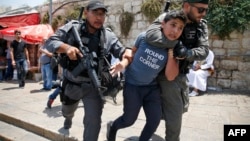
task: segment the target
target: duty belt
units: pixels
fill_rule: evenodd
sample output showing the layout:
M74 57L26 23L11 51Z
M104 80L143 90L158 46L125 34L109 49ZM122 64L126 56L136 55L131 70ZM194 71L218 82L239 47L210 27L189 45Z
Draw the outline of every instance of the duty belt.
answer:
M91 81L91 79L86 77L82 77L81 80L81 82L73 82L69 80L66 78L65 79L67 82L75 85L81 86L82 83L90 83Z

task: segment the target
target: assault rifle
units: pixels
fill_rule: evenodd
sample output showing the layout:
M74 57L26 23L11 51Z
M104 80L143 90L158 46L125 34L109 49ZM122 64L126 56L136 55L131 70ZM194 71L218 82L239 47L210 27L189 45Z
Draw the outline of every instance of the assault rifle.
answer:
M87 70L89 76L91 80L94 85L95 88L98 89L99 95L100 95L102 99L103 97L100 80L98 78L97 73L95 69L97 65L97 56L95 52L90 52L88 48L89 47L84 46L81 40L78 32L76 27L74 26L73 25L72 29L74 36L75 40L78 42L79 48L78 48L83 55L83 56L80 61L78 65L73 69L72 73L74 77L78 76L82 71Z
M167 1L165 5L164 12L168 12L169 10L170 5L170 1Z
M103 100L105 100L103 94L103 89L105 88L102 88L100 80L99 81L97 73L95 69L97 66L98 57L97 56L95 52L90 52L87 46L84 46L81 40L80 36L76 27L74 26L72 26L72 31L75 39L79 46L79 48L78 48L83 55L83 56L80 60L79 64L73 69L72 74L75 77L79 75L82 71L87 70L89 76L95 88L98 90L99 94ZM81 18L83 10L83 8L82 7L79 18L78 19L81 24Z

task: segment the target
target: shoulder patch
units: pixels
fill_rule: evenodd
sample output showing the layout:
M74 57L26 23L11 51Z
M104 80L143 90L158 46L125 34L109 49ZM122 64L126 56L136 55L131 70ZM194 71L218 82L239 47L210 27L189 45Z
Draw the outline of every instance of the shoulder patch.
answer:
M106 30L109 30L107 31L112 32L111 28L107 27L106 26Z
M79 22L80 21L74 20L69 21L73 24L79 24Z
M203 19L201 19L201 22L206 24L207 22L207 20Z

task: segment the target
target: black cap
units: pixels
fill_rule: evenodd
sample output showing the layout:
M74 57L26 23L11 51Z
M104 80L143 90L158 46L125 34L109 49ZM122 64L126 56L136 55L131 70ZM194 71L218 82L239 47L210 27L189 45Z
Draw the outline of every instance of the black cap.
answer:
M184 0L184 2L193 3L201 3L208 4L209 2L209 0Z
M103 3L103 2L96 0L90 0L87 6L87 10L94 10L99 9L103 9L107 12L108 11L107 8Z

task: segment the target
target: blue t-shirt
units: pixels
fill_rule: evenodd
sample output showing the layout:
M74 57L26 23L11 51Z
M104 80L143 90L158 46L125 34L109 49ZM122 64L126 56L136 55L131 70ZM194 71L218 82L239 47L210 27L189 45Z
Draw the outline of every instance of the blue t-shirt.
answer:
M156 78L161 70L166 66L167 60L167 50L162 48L158 48L150 45L145 41L145 32L142 32L137 38L135 44L135 48L136 46L137 50L131 63L127 68L125 72L125 78L126 82L130 83L130 84L142 86L143 85L152 85L156 84Z

